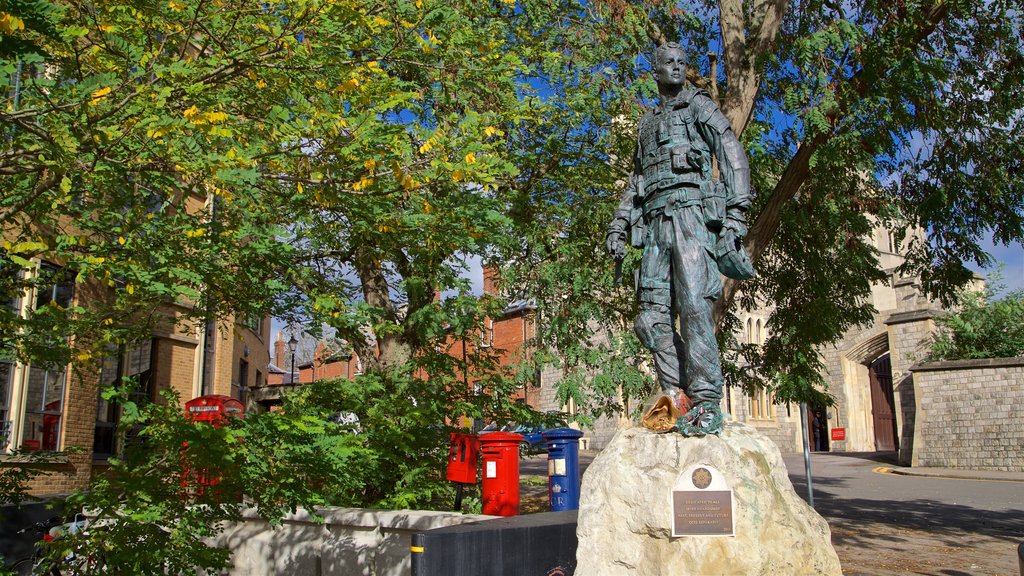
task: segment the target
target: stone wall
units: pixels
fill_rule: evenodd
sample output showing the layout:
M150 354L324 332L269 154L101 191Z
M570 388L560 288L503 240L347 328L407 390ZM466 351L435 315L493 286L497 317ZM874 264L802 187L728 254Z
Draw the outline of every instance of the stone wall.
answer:
M1024 417L1019 409L1024 402L1024 356L1019 358L926 363L911 367L916 405L916 418L913 443L912 465L1024 472Z
M493 517L445 512L434 512L403 510L398 511L332 508L319 510L325 521L318 522L307 512L303 511L287 516L279 527L273 528L249 511L244 522L232 524L215 542L231 550L234 567L226 573L232 576L264 576L268 574L285 574L293 576L408 576L411 572L410 548L412 534L426 530L488 519Z

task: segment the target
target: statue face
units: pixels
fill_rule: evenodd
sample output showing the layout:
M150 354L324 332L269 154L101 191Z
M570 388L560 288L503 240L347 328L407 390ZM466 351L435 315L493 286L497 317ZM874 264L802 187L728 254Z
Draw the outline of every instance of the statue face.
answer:
M673 48L669 48L658 57L655 69L655 76L659 88L672 87L678 87L682 86L685 80L685 55L681 49Z

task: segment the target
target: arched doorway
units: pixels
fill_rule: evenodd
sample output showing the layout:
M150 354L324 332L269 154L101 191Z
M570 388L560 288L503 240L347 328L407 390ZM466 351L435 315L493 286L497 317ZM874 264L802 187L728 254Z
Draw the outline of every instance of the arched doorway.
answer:
M816 406L808 405L808 419L807 426L808 444L811 451L820 452L825 452L830 451L830 439L828 435L828 422L827 409L823 406Z
M869 367L869 377L871 392L872 416L876 451L895 451L897 438L895 406L890 356L887 352L872 362Z

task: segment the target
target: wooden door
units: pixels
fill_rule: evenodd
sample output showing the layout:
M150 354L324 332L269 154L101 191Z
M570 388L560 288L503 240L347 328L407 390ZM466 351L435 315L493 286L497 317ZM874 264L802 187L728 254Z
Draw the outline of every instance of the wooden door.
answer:
M895 451L897 435L894 397L891 366L889 354L885 354L871 363L869 370L869 376L871 388L872 410L876 451Z

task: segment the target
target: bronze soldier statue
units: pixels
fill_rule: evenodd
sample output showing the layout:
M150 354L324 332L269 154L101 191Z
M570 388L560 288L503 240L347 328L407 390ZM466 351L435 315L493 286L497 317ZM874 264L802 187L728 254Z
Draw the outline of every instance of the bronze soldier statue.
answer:
M720 274L739 279L753 277L754 271L740 244L747 231L743 217L750 203L750 179L747 158L730 124L706 91L685 88L685 53L677 43L667 43L655 51L654 69L660 96L660 105L640 118L633 173L607 233L607 249L619 263L625 256L627 234L632 246L644 249L636 286L640 310L633 326L643 345L652 351L660 387L671 398L678 398L681 389L689 403L671 402L674 408L690 409L675 427L689 436L721 433L722 418L719 404L722 397L723 379L711 308L723 290ZM712 155L718 160L720 180L712 178ZM679 331L674 327L678 317Z

